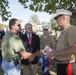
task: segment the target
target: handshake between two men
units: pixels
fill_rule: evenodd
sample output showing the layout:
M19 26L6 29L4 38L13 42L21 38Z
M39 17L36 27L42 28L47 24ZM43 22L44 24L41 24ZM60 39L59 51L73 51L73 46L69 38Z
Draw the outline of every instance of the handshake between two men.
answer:
M37 56L42 56L46 55L52 59L54 59L56 55L56 51L51 49L51 48L47 46L43 49L45 50L40 50L39 52L33 53L28 52L24 51L21 51L19 52L22 57L21 59L25 59L29 58L29 61L31 61L31 59L36 57Z
M32 58L35 58L37 56L42 56L46 55L52 59L56 56L56 51L53 50L49 47L47 46L43 49L45 50L40 50L39 52L33 53L25 52L27 51L22 52L21 56L22 54L22 59L25 59L30 58L28 59ZM20 51L20 53L21 53L21 52Z

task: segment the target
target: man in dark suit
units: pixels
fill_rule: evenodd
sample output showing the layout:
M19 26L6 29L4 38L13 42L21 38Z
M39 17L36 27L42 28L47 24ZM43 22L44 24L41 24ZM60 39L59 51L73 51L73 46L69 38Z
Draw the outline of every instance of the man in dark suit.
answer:
M25 30L26 30L25 34L21 36L21 38L23 42L23 44L27 52L29 52L34 53L39 51L40 49L40 41L39 36L33 33L32 24L28 23L25 25ZM22 59L21 63L22 61L23 71L23 75L36 75L37 74L38 64L37 65L38 61L38 57L34 57L36 58Z

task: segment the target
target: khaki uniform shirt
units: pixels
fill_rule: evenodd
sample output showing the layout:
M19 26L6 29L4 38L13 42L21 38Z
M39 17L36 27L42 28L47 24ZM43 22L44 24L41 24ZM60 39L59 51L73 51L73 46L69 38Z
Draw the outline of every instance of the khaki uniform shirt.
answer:
M76 27L71 25L68 26L62 31L56 46L56 51L64 50L70 47L76 43ZM68 61L71 60L69 61L75 60L75 56L73 55L69 55L71 56L57 56L56 59L60 61Z
M44 49L46 47L44 46L49 46L50 48L54 48L55 46L55 42L52 36L51 35L47 35L47 36L42 35L40 38L40 49Z
M3 38L1 47L2 51L2 55L3 59L7 61L12 60L13 56L14 57L19 55L15 53L21 51L19 50L24 50L24 47L20 38L20 37L11 32L8 32Z

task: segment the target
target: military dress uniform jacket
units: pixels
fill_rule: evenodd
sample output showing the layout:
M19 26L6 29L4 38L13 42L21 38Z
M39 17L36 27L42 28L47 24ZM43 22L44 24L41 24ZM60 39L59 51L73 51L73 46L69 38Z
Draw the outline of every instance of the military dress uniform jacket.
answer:
M56 46L56 51L65 50L65 49L69 48L76 43L76 27L71 25L68 25L61 33ZM68 56L58 56L57 55L56 60L61 61L75 61L75 55L70 55Z
M54 48L55 46L55 42L52 36L51 35L47 35L47 36L42 35L40 38L40 49L44 49L46 45L50 47L50 48Z
M28 42L28 38L26 33L24 34L21 36L20 35L21 38L26 51L32 53L38 52L40 49L40 40L38 35L34 34L32 34L32 45L30 46ZM28 61L28 59L23 59L22 58L21 63L25 65L28 65L31 63ZM32 61L31 64L35 64L38 63L38 56L34 58L34 61Z

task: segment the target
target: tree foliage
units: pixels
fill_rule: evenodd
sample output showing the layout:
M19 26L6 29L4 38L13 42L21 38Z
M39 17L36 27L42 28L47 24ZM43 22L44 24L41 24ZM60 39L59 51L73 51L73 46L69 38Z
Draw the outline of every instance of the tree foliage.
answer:
M56 31L60 31L61 29L62 28L58 27L58 25L55 19L51 19L50 26L51 24L51 29L55 30Z
M8 27L8 26L0 23L0 30L4 30L3 29Z
M34 14L33 16L32 14L30 18L33 23L40 24L40 22L37 15Z
M40 25L46 25L46 22L44 21L40 23L42 24Z
M3 21L6 20L4 21L8 20L8 17L11 17L11 13L12 12L8 11L9 5L7 4L9 4L8 0L0 0L0 16L1 16Z
M76 9L76 0L18 0L18 2L20 2L22 4L24 8L28 8L33 11L37 12L38 11L43 12L41 11L45 12L50 13L48 14L55 13L55 10L59 8L62 8L70 10L75 9ZM7 10L9 7L8 3L9 5L9 0L0 0L0 14L2 18L2 20L8 20L8 17L10 17L10 12Z
M75 9L76 5L76 1L74 0L19 0L19 1L24 7L25 8L29 7L30 10L37 11L42 11L47 12L51 14L51 13L55 13L55 10L59 8L62 8L70 10ZM27 5L27 3L28 3L28 4Z

